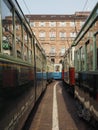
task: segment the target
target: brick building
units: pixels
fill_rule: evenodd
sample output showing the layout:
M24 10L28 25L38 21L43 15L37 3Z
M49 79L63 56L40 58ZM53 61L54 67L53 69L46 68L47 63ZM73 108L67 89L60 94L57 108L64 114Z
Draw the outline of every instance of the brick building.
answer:
M87 18L89 16L90 12L76 12L75 14L69 15L26 15L26 16L29 21L31 26L34 33L41 44L48 58L55 63L60 63L65 52L70 46L72 44L73 40L76 36L76 35L79 31L81 28L83 24Z

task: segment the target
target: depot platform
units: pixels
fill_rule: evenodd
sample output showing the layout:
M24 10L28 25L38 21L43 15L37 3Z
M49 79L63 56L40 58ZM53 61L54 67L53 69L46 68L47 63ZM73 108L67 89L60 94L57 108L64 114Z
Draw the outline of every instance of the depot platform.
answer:
M48 85L45 93L42 99L34 116L31 120L31 124L27 125L24 129L25 130L28 128L30 130L89 130L90 126L89 128L88 124L79 118L77 114L77 110L75 105L75 101L73 97L66 91L66 86L63 86L63 85L62 81L55 81Z

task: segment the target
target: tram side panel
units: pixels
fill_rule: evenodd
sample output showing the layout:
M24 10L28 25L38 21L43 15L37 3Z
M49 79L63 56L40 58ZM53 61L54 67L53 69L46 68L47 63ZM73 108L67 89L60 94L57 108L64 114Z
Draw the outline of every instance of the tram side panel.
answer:
M62 66L63 64L63 77L62 78L64 83L65 83L67 84L63 86L67 86L66 87L69 91L70 92L74 95L75 83L75 74L74 59L74 48L69 48L66 52L64 56L63 62Z
M47 60L47 83L51 83L53 81L54 77L53 76L54 70L54 66L53 62L52 62L49 60Z
M98 15L96 15L96 13L98 9L98 2L95 7L91 13L88 19L85 23L83 27L80 31L73 44L75 47L75 72L76 70L75 77L76 82L75 87L75 97L77 102L78 110L78 115L83 118L91 124L93 124L94 128L95 129L97 130L98 128L98 71L97 73L98 67L98 30ZM92 35L89 36L88 34L90 33L93 28L93 30ZM93 18L93 22L92 20ZM84 39L85 37L85 41Z
M1 25L0 34L0 45L1 43L0 52L0 111L2 111L2 113L0 113L0 129L4 129L9 130L7 129L14 130L21 130L30 112L35 104L35 98L37 93L37 100L43 90L42 87L43 82L42 81L43 77L42 72L42 61L41 57L35 58L36 61L37 59L37 68L35 71L35 65L34 56L35 56L34 49L35 45L33 41L34 41L35 36L34 36L30 27L23 13L18 6L17 1L12 2L14 1L5 0L7 1L4 0L0 1L0 11L2 18L1 16L0 27ZM35 77L37 74L37 82ZM7 12L9 13L5 13L5 9ZM17 30L16 27L20 27ZM15 2L17 6L14 5ZM40 49L39 54L41 50L42 49ZM36 86L35 84L37 84L37 88ZM16 19L15 21L13 20Z
M17 126L17 128L19 124L17 124L18 122L18 121L22 120L26 120L27 116L29 113L30 109L34 106L35 100L35 94L34 81L33 77L34 75L33 70L34 68L27 66L19 65L19 62L18 64L6 61L8 60L7 58L5 61L5 63L3 58L3 63L0 59L1 68L3 69L0 69L0 104L0 111L2 111L2 113L0 115L0 127L1 129L8 128L14 129ZM22 71L20 72L21 68L22 69L25 68L26 70L26 72L23 73ZM24 76L20 79L20 75L22 76L22 75ZM14 119L15 115L17 117ZM25 74L25 76L22 74L26 73ZM21 126L22 124L23 121L21 122ZM13 121L14 123L14 124L12 123ZM6 106L8 105L9 107ZM19 71L18 69L19 67ZM32 75L31 73L32 71ZM25 113L26 111L26 115ZM3 122L2 120L3 118ZM23 97L25 98L22 98ZM12 126L9 126L10 125Z
M43 90L45 90L47 86L47 62L46 55L42 54L42 72L43 76L42 74L43 80Z
M1 70L0 68L1 74L1 83L0 81L1 85L1 89L0 93L1 91L1 96L6 96L4 97L11 96L17 96L17 94L21 93L22 90L26 91L25 90L24 85L25 87L34 86L34 67L32 67L25 65L21 65L21 64L19 65L17 61L17 63L13 63L12 61L7 62L8 58L7 59L5 55L5 59L2 60L4 61L0 61L1 65Z
M43 68L42 63L42 54L41 49L37 40L36 41L35 48L35 52L36 66L36 87L35 85L36 89L36 101L38 99L42 92L43 88L43 73L42 66Z

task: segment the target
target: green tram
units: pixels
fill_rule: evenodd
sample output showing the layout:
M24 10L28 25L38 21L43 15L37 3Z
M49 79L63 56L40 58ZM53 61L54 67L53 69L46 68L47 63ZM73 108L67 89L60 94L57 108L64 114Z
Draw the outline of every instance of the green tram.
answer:
M31 29L28 21L25 17L17 1L18 0L0 0L0 130L21 130L30 112L34 106L36 102L42 93L46 89L47 79L47 62L45 54L38 41L33 33Z
M77 99L78 105L78 114L86 120L93 124L97 130L98 126L98 2L88 18L78 34L73 43L72 46L73 47L75 48L74 53L74 58L75 76L75 98Z

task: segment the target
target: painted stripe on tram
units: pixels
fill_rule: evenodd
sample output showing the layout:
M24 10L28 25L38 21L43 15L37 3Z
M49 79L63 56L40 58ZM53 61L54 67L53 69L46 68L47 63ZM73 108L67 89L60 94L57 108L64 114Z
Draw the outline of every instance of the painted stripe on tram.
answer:
M56 90L56 85L57 87L58 82L54 85L53 94L53 108L52 121L52 130L59 130L59 126L58 115L58 108L57 103Z

